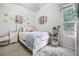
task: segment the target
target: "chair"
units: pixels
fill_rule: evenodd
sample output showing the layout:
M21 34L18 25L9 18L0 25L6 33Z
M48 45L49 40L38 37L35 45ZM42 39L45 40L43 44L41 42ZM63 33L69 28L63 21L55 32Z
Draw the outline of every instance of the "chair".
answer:
M10 43L9 34L10 33L0 33L0 46L4 46L9 44Z

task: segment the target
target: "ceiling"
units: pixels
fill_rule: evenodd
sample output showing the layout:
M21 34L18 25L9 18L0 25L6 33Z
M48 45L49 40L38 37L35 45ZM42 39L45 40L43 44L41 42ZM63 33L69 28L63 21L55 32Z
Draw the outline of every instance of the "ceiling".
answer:
M35 12L36 11L37 11L42 7L46 5L48 3L15 3L15 4L23 7Z
M25 8L34 12L38 11L40 8L50 3L15 3L16 5L21 6ZM67 3L57 3L60 7L65 4Z

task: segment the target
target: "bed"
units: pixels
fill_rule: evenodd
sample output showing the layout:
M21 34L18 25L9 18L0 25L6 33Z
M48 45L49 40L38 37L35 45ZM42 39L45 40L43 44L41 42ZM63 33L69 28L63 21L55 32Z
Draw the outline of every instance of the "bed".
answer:
M20 32L19 35L19 41L24 45L31 50L33 55L35 55L37 51L44 47L44 46L48 44L49 37L49 33L48 32L44 32L37 31L33 32L24 32L24 35L23 32Z

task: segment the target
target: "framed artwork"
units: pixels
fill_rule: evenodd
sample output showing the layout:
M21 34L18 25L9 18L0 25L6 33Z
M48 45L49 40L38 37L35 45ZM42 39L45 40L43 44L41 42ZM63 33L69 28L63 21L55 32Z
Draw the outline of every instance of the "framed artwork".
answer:
M20 16L19 23L21 23L22 25L23 20L23 16Z
M29 20L29 17L26 19Z
M14 18L10 17L11 20L14 20L12 19Z
M43 24L47 23L47 16L40 16L39 20L39 24Z
M15 22L18 22L19 18L19 16L17 14L15 17Z
M47 23L47 16L45 16L45 23Z
M15 22L21 24L23 23L23 16L16 15L15 18Z

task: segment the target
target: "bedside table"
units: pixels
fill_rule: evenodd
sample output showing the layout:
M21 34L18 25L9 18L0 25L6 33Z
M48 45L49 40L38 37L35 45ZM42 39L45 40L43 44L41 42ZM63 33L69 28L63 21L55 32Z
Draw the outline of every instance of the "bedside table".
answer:
M59 41L58 41L57 37L55 37L51 36L50 38L50 42L52 45L53 46L57 47L59 45Z
M9 32L10 44L17 42L18 42L18 32Z

